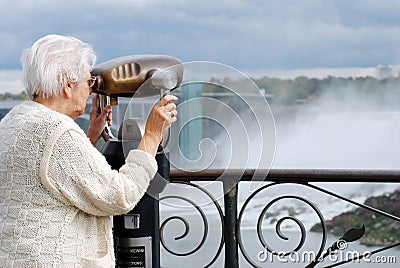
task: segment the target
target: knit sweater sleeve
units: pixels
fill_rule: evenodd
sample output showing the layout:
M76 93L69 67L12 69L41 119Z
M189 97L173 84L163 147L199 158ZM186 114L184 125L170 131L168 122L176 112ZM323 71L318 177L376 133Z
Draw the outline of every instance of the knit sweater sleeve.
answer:
M157 165L154 157L144 151L136 150L130 151L126 159L126 164L121 167L118 171L112 170L102 154L94 148L84 134L73 130L68 130L59 136L48 151L47 161L42 161L41 178L43 185L57 198L67 204L72 205L92 215L101 216L117 215L126 213L132 209L142 197L146 190L157 169Z

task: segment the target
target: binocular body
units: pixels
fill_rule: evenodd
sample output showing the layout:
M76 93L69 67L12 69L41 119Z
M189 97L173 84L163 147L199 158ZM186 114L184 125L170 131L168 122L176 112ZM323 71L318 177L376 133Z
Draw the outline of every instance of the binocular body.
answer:
M97 78L95 84L92 88L92 92L99 94L99 104L100 112L107 104L118 105L118 97L147 97L157 95L163 96L166 92L176 89L183 81L183 66L180 61L173 57L158 55L138 55L118 58L102 63L94 67L91 74ZM151 182L146 193L133 210L126 214L113 217L113 229L116 260L116 267L131 267L154 268L160 267L160 247L158 194L163 190L169 180L170 166L167 154L160 144L156 157L158 172ZM125 118L120 128L118 138L113 137L110 130L106 124L102 136L107 142L103 149L102 153L113 169L119 169L125 162L125 152L136 148L143 133L141 126L144 123L137 119Z
M133 97L137 98L146 97L157 95L163 96L181 85L183 78L183 65L179 60L173 57L162 55L130 55L132 56L119 57L103 63L96 65L90 73L97 78L91 92L99 94L98 105L100 114L106 105L118 106L118 97ZM103 139L107 141L111 139L115 139L109 126L106 123L102 135Z
M110 101L111 105L118 105L117 97L146 97L161 94L167 90L172 90L176 88L182 83L183 75L183 67L181 62L177 59L173 57L161 55L132 55L118 58L96 65L90 73L97 78L95 85L92 88L92 92L110 97Z

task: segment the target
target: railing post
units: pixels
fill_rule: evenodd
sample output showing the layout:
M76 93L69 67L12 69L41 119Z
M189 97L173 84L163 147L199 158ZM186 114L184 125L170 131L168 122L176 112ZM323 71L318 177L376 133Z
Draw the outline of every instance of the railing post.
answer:
M238 184L236 180L234 183L224 180L223 185L225 195L224 196L224 210L225 214L224 221L224 230L225 252L225 268L239 268L238 255L237 227L237 217L238 213L237 202Z

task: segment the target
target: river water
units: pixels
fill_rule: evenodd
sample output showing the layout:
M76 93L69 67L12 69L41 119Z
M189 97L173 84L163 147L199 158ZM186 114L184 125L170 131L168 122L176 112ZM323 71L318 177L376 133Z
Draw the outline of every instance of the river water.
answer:
M0 101L0 109L10 109L16 105L22 102L21 100L9 100L7 101Z

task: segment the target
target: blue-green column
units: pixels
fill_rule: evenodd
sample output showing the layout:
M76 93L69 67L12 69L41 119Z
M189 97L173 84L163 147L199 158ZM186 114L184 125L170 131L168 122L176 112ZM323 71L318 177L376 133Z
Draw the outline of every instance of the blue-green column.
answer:
M203 87L201 82L194 82L185 84L181 88L182 93L180 102L185 104L179 112L179 114L181 125L180 124L181 131L179 137L179 144L181 151L185 158L191 160L195 160L200 157L199 146L198 148L200 142L203 138L203 121L202 123L203 108L201 102L195 99L201 96ZM191 168L189 167L182 167L185 168Z

